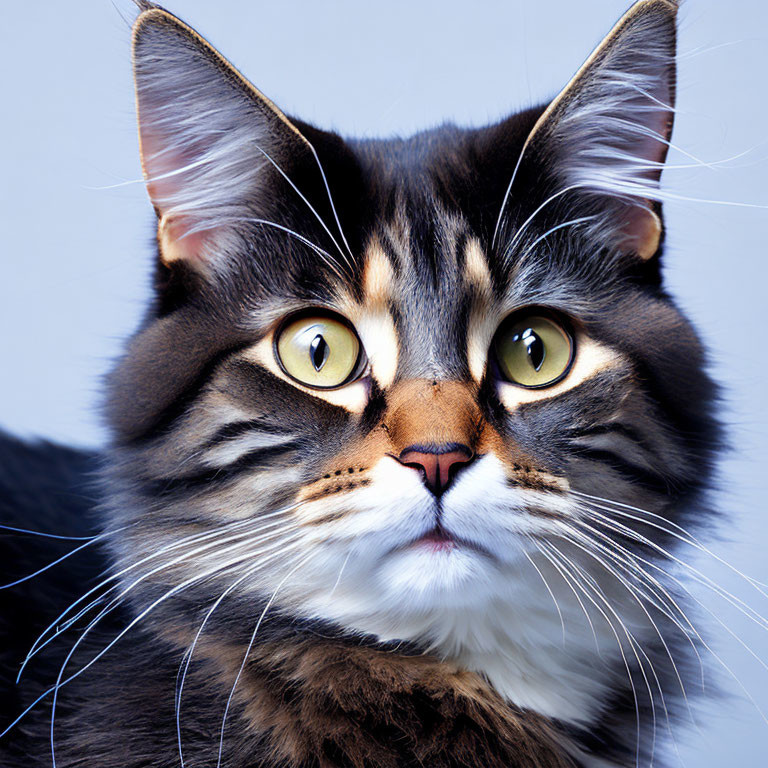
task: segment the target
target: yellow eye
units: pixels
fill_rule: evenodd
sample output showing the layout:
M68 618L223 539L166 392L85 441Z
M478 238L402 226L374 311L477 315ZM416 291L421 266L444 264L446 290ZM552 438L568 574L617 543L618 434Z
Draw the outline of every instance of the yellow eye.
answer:
M504 322L497 333L494 343L496 359L502 376L509 381L524 387L533 388L545 387L554 384L565 376L570 368L574 354L574 345L572 337L555 320L542 315L530 314L525 316L517 315Z
M332 316L316 315L304 315L287 323L280 331L275 344L275 352L278 363L289 376L299 382L313 388L335 388L347 383L358 367L361 349L359 340L353 330L343 321Z

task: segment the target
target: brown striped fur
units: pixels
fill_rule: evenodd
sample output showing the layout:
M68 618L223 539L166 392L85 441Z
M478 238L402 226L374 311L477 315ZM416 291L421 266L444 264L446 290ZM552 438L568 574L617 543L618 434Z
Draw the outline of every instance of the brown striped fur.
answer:
M476 768L572 768L575 764L565 751L563 734L546 719L506 704L479 676L430 656L402 654L319 639L305 639L298 642L261 645L249 660L238 695L247 729L268 734L269 751L276 763L297 768L315 762L319 768L335 768L342 765L358 768L402 768L411 764L442 768L464 766ZM230 680L240 664L239 648L231 648L215 658Z
M620 768L636 764L636 718L640 719L639 756L649 762L656 711L674 711L681 691L649 613L624 582L650 562L662 574L674 557L648 550L673 538L624 513L640 509L672 526L702 521L701 501L719 438L702 343L661 284L663 236L658 180L672 121L676 6L666 0L639 0L556 100L477 130L447 125L405 139L349 140L285 116L189 26L145 1L133 36L142 161L159 231L154 303L108 379L106 408L112 439L99 468L98 503L82 503L106 533L105 546L91 555L88 574L106 572L105 594L86 594L94 582L76 575L55 585L49 613L34 610L3 658L2 671L17 670L34 638L55 618L29 684L0 680L14 715L56 681L69 649L78 644L62 675L86 671L57 687L56 768L175 768L212 768L222 744L222 768ZM288 374L276 353L278 336L297 315L335 315L362 349L348 380L321 389ZM552 316L569 339L572 364L540 387L522 388L502 372L496 340L514 317ZM47 766L51 712L45 695L10 748L0 744L3 768ZM659 691L650 688L640 654L630 658L611 617L627 622L657 678ZM454 462L430 485L428 467L407 457Z

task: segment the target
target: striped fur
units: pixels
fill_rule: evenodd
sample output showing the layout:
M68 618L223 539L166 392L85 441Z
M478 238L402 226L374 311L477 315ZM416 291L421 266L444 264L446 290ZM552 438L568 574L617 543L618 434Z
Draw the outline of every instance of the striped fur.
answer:
M528 110L482 130L445 126L401 140L345 140L283 115L193 31L167 12L145 2L133 35L144 166L159 226L156 302L109 379L107 414L114 435L101 479L106 539L115 611L86 633L74 659L86 659L135 622L141 634L119 644L85 675L63 688L57 766L124 766L195 765L317 767L422 765L532 768L626 766L652 759L652 712L676 711L690 651L661 591L637 599L648 585L627 563L651 562L660 572L656 589L671 589L661 548L672 538L621 512L635 507L674 525L702 519L702 495L718 440L702 344L660 284L661 234L659 175L671 126L674 92L674 4L665 0L640 0L551 106ZM288 377L275 359L275 335L285 317L310 308L339 313L355 328L366 354L363 375L337 390L315 390ZM523 307L543 307L568 320L577 352L570 373L550 388L524 389L501 380L490 349L502 320ZM399 456L409 447L466 445L473 459L438 501ZM455 538L449 549L414 546L438 524ZM42 734L45 717L34 720L30 732Z

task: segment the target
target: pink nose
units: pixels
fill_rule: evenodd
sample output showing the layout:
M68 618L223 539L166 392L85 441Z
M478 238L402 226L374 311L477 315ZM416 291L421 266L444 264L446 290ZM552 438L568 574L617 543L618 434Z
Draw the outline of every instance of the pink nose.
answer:
M435 496L440 496L449 486L460 469L468 465L473 460L473 454L467 446L455 443L439 445L413 445L402 451L398 460L403 464L420 470L425 484Z

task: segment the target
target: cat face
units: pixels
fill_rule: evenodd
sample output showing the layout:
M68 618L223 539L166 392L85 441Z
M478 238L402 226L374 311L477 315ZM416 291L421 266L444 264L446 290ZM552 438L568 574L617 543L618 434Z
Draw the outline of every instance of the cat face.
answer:
M580 575L562 579L566 610L583 613L590 581L614 597L627 622L643 622L621 580L621 549L648 552L648 523L632 513L634 506L668 518L682 515L704 479L712 447L708 384L695 334L660 286L660 173L671 128L674 91L674 8L662 1L638 3L548 109L529 110L482 130L445 126L404 140L352 141L288 119L180 20L157 8L142 13L134 31L134 53L144 171L158 219L157 301L111 378L109 413L115 436L109 475L114 487L113 523L128 526L116 554L137 607L158 596L188 597L195 608L162 626L167 635L188 641L201 624L200 606L214 606L218 616L254 623L266 601L286 614L385 639L414 641L460 655L470 647L488 652L500 642L550 643L561 608L545 577L574 565Z

